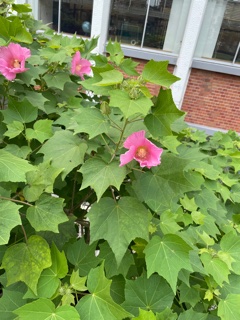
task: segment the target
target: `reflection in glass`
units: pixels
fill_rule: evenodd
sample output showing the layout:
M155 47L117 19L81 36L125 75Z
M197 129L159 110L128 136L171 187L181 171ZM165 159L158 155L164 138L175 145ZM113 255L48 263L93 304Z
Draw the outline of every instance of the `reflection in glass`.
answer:
M135 45L141 45L142 38L147 9L147 4L146 0L114 0L112 4L112 10L110 19L109 34L109 39L120 41L122 43L130 44Z
M191 0L113 0L112 3L108 40L109 39L121 41L124 44L128 44L132 46L155 48L174 53L178 53L180 49L188 14Z
M60 4L58 0L40 0L39 13L40 16L39 19L46 23L50 23L50 26L55 30L59 32L64 32L73 34L76 33L79 35L90 36L92 16L93 0L60 0Z
M229 61L233 62L240 40L240 1L228 1L224 15L221 27L219 34L213 54L213 58Z
M169 0L167 1L150 1L150 4L148 16L145 36L144 39L144 46L150 47L153 48L163 49L166 34L172 5L173 0Z

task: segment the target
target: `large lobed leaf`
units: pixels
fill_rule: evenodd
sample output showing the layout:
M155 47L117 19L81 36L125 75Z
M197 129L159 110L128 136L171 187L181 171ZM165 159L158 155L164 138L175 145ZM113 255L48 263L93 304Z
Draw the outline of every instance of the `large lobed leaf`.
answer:
M91 243L97 240L103 239L107 240L116 257L117 265L119 265L124 256L131 241L138 237L143 239L148 240L148 211L140 201L135 198L129 197L123 197L117 202L110 198L102 198L98 203L94 203L88 215L91 225L90 233L91 237Z
M68 221L68 217L66 215L63 210L63 203L64 199L60 198L56 198L45 194L42 194L40 198L36 201L35 205L28 208L27 213L27 218L33 227L37 231L50 231L58 233L59 232L58 227L59 224Z
M102 320L121 320L132 316L130 312L125 311L122 307L114 302L110 294L110 289L111 281L105 278L104 271L104 265L102 264L101 266L91 270L88 276L87 286L90 294L83 297L79 302L76 307L76 308L80 315L81 320L91 320L95 319Z
M114 186L119 190L122 183L126 175L126 167L119 167L119 162L115 161L111 162L112 163L107 163L101 159L91 158L84 163L79 171L83 174L83 182L80 190L87 188L85 187L91 186L95 191L97 195L98 202L105 191L106 191L109 186Z
M173 75L167 70L168 62L169 61L157 61L151 60L145 64L142 74L143 79L146 81L160 85L168 88L175 82L181 79Z
M4 200L0 200L0 245L7 244L9 240L11 230L16 226L22 224L19 212L19 210L22 206L17 205L14 203L10 201Z
M173 234L168 234L161 238L156 235L151 239L149 243L146 247L144 251L146 255L147 272L148 276L149 276L156 272L168 281L173 291L176 292L176 286L177 282L178 274L181 269L192 271L192 267L190 261L189 253L192 249L181 237Z
M189 175L188 172L184 172L184 170L190 161L169 153L163 153L161 160L161 165L153 169L153 173L147 172L141 175L136 181L133 185L135 191L139 197L141 199L148 204L150 208L156 212L161 212L171 208L172 203L185 192L193 190L198 190L203 182L202 178L199 174L191 172Z
M148 279L145 273L143 275L135 280L126 280L125 293L125 302L122 304L125 309L130 312L136 316L139 314L139 308L146 310L150 310L154 312L154 313L163 311L164 309L168 307L170 308L173 302L174 294L167 282L163 278L156 274L152 275Z
M25 160L19 158L19 157L15 156L1 148L0 153L0 181L5 182L11 181L12 182L25 182L26 180L26 176L25 176L27 172L33 170L34 167Z
M73 124L68 125L67 128L69 129L73 129L75 134L83 132L88 134L89 135L89 139L91 139L100 134L107 132L110 126L108 122L99 109L93 107L91 108L82 108L78 110L75 110L74 117L74 118L70 120L74 120Z
M52 160L52 165L57 168L64 169L62 173L63 180L69 172L78 165L83 163L84 156L87 149L87 144L77 136L74 136L72 132L65 130L61 131L56 131L54 135L47 141L39 151L39 153L44 153L44 160Z
M28 303L14 311L14 313L18 315L18 319L21 320L33 320L31 319L40 320L47 320L51 319L58 320L79 320L79 315L78 313L73 306L61 306L56 308L54 304L51 300L41 298L41 299Z
M6 272L8 285L12 284L19 281L23 281L36 295L37 291L37 284L40 276L43 269L48 268L52 264L50 252L50 249L46 241L41 237L36 235L32 235L28 240L26 244L22 243L16 244L8 248L4 255L2 262L2 268L4 268Z
M153 109L153 112L146 116L144 120L145 124L150 132L154 137L161 137L168 136L172 135L172 129L171 125L178 119L184 115L184 112L179 110L176 106L173 100L171 90L165 90L161 89L159 93L158 97Z
M145 116L148 112L150 108L153 104L151 99L144 96L140 97L136 99L131 99L128 93L128 92L117 89L115 90L111 90L110 93L110 100L109 105L113 107L118 107L123 113L126 118L128 118L133 115L139 113Z

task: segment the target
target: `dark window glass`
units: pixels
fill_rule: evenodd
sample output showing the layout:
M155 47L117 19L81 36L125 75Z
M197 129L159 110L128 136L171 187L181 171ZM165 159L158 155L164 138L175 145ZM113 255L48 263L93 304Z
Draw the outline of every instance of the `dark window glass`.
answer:
M90 36L91 30L92 12L93 4L93 0L61 0L60 6L61 10L60 15L60 22L59 19L59 0L40 0L40 19L47 23L51 23L51 25L54 30L72 34L76 33L79 35ZM60 30L58 29L60 25Z
M112 3L108 39L117 40L123 43L137 46L161 49L163 49L169 23L173 0L113 0ZM177 6L181 7L185 1L190 3L189 0L175 0L175 11ZM183 9L175 20L175 23L178 24L178 19L180 19L181 15L184 11ZM185 24L184 18L182 23ZM186 6L186 10L188 10L188 6ZM180 41L179 39L175 41Z
M236 56L236 52L238 48L240 40L240 1L228 1L225 12L223 20L215 48L213 55L213 58L229 61L233 61ZM239 62L239 53L236 61Z
M112 3L112 7L110 20L109 33L109 39L115 40L115 39L123 43L135 45L141 45L142 38L147 9L147 0L114 0Z
M173 0L168 0L166 1L151 1L150 4L148 17L147 22L146 31L144 39L144 46L155 48L163 49L164 42L167 30L169 19L172 4Z

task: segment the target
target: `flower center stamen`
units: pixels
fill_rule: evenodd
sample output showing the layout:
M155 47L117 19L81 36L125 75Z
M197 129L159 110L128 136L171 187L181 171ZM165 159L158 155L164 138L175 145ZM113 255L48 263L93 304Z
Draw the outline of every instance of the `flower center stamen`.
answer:
M13 62L13 67L16 68L20 68L21 66L21 64L19 60L15 59Z
M76 71L78 71L78 73L81 69L82 65L81 64L77 64L79 65L76 65Z
M147 158L148 150L145 148L147 147L141 146L137 148L136 153L136 157L140 159L144 159L143 160Z

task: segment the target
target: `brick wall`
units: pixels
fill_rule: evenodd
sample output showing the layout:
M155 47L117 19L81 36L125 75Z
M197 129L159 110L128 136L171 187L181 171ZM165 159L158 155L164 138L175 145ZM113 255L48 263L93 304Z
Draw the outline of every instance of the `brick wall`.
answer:
M187 112L185 120L192 123L219 129L234 130L240 133L240 77L232 75L225 74L203 70L197 69L192 69L191 72L190 77L183 101L182 110ZM148 87L153 95L157 95L160 87L151 83ZM140 64L137 67L138 72L142 71L144 66L147 61L143 60L133 59ZM174 66L170 65L169 65L168 70L173 73Z
M192 69L190 77L184 98L182 109L187 112L186 121L212 127L229 130L235 130L240 133L240 77L237 76L196 69Z

